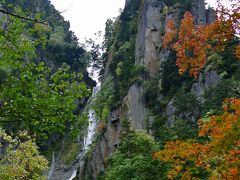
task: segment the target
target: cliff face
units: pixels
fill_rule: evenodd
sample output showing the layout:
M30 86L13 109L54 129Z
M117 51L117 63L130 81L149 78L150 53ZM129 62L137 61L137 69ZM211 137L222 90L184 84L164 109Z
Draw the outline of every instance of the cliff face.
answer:
M129 119L132 129L147 129L152 134L152 124L156 115L153 111L152 107L148 105L149 103L148 99L144 97L145 88L143 84L155 80L157 83L156 87L161 90L163 86L162 81L168 81L168 79L164 79L163 72L163 64L172 60L171 51L162 48L162 38L166 29L166 24L169 19L175 19L176 22L179 22L179 18L183 15L183 11L190 11L194 14L196 24L205 24L214 21L214 13L210 10L206 10L204 0L196 0L189 2L191 4L186 4L174 3L170 5L163 0L144 0L141 4L138 14L137 29L137 33L135 37L135 65L144 67L147 73L147 77L142 77L140 78L144 83L140 83L136 82L129 86L128 90L120 105L115 110L110 112L105 130L103 132L98 138L95 145L92 150L92 156L86 160L86 163L80 174L80 179L85 179L92 174L92 179L96 179L98 173L104 170L104 166L108 157L116 150L120 141L121 131L121 122L126 119ZM219 78L215 70L201 74L199 79L190 85L189 91L201 100L205 90L216 85L219 80ZM166 125L170 127L173 125L177 110L173 102L176 95L173 93L167 102L165 108L156 116L164 116L167 118ZM156 96L152 98L161 103L166 95L160 92ZM196 120L198 114L197 109L194 115L185 115L192 121ZM105 79L111 74L108 65L103 79ZM130 0L126 0L125 8L131 5ZM113 61L111 57L109 61ZM204 76L205 80L201 77Z

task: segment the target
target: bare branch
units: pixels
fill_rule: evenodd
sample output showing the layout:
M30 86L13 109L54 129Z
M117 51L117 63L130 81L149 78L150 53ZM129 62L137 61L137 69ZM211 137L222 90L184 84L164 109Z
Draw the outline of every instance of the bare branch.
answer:
M37 20L38 19L33 19L26 17L20 16L20 15L9 12L2 9L0 9L0 12L14 17L25 20L37 23L41 24L48 25L46 22Z

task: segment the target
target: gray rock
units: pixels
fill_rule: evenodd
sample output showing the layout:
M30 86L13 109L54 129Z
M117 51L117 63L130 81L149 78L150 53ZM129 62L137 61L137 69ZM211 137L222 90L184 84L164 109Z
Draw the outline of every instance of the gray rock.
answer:
M161 14L164 6L163 2L159 0L145 0L142 5L139 16L138 32L136 36L135 51L135 64L140 64L145 66L149 74L149 78L158 78L161 65L161 63L168 59L170 51L161 47L162 40L161 37L165 30L166 32L166 24L169 19L178 19L179 10L177 8L165 14ZM120 141L121 121L125 119L130 120L131 126L134 129L146 129L146 119L151 124L154 120L153 116L148 117L148 112L145 106L144 100L142 97L143 87L135 84L130 87L126 96L122 102L122 106L116 110L111 112L109 116L105 131L99 138L93 151L93 158L86 163L85 169L92 174L94 180L96 178L97 174L104 169L104 165L107 159L117 148ZM205 75L205 82L203 79L203 75L200 75L196 83L192 85L191 92L199 98L202 98L205 90L210 87L215 86L219 79L216 72L207 72ZM205 11L205 5L204 0L194 0L192 11L195 17L195 24L205 24L213 21L213 11ZM174 125L176 110L173 104L173 97L167 105L166 110L162 113L167 116L167 125L170 127ZM112 60L110 55L107 63L105 72L103 77L103 81L110 75L109 70L109 65ZM130 0L125 0L125 7L132 1ZM160 85L161 87L161 79L159 79Z
M130 0L125 0L125 7L132 1Z
M215 11L211 8L207 9L207 13L206 11L207 15L207 24L213 23L216 19L216 11Z
M205 89L205 87L202 81L203 81L202 78L202 74L200 74L198 78L198 81L192 85L191 92L193 94L199 99L201 99L202 102L202 97L204 93Z
M144 105L145 104L142 97L143 88L135 84L131 86L128 92L127 98L125 98L125 102L123 102L127 105L128 109L128 116L131 124L133 128L138 129L145 129L146 127L146 122L145 124L146 116L146 109Z
M162 8L162 5L157 1L151 1L149 0L144 2L143 7L141 14L141 19L138 28L138 32L136 40L136 48L135 52L136 58L136 63L139 64L143 64L146 66L147 70L149 73L150 77L155 77L158 75L159 67L158 56L160 44L160 29L162 28L160 16L160 12Z
M194 23L200 25L206 25L207 18L206 15L205 0L194 0L192 3L192 12L194 16Z
M220 81L220 77L218 75L216 71L209 71L204 73L205 77L205 81L203 83L203 77L202 79L203 74L201 73L198 78L198 81L192 85L191 91L194 95L201 100L203 100L202 97L204 93L206 90L207 89L212 88L210 87L215 87L218 83Z
M91 172L91 175L94 180L96 179L99 172L104 170L105 164L108 157L116 150L118 145L120 141L120 119L119 114L120 116L119 110L118 110L111 112L106 125L106 129L102 132L97 132L100 133L99 138L93 148L92 155L91 159L88 159L88 161L82 169L80 175L80 179L84 179L84 175L86 174L86 171Z
M210 72L206 72L205 75L205 85L206 89L208 89L212 87L215 87L218 83L220 81L220 77L218 75L216 71L208 71Z
M170 128L171 127L174 125L175 115L176 109L173 104L173 97L170 102L168 104L166 110L167 120L167 124Z

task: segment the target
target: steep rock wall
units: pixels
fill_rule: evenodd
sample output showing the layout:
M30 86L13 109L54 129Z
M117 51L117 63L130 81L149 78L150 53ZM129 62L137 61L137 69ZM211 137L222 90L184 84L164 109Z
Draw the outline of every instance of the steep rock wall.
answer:
M133 129L146 129L147 127L146 121L151 123L154 118L149 112L150 112L146 105L145 99L143 97L144 88L141 84L135 83L129 88L127 95L123 98L122 105L114 111L111 112L108 119L105 130L98 138L92 152L92 157L86 160L85 166L80 174L80 179L87 179L91 174L91 179L95 179L100 172L104 170L104 166L108 157L116 150L120 141L121 131L121 122L125 119L129 120ZM159 79L159 86L161 86L160 72L161 68L161 64L169 58L170 50L164 49L162 47L162 37L166 29L166 24L169 19L174 19L179 22L180 11L177 6L169 7L161 0L144 0L139 13L138 28L138 32L136 36L135 53L135 65L143 65L146 69L149 77L143 81L148 81L152 79ZM206 10L204 0L193 0L192 3L191 10L195 18L195 24L205 24L214 21L214 12L210 10ZM205 74L206 78L204 82L201 78L202 76L193 84L191 90L198 98L202 98L205 89L216 85L219 80L219 78L214 70ZM167 117L167 125L170 126L174 123L176 109L173 104L173 99L170 99L164 112ZM103 79L105 79L109 72L107 68ZM125 7L129 5L130 0L126 0L126 4ZM110 56L109 61L112 60Z

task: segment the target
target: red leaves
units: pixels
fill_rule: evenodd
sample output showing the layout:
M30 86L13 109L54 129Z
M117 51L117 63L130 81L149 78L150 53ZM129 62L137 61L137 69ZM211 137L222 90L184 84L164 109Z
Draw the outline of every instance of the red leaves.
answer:
M163 150L155 153L153 157L158 158L163 161L173 162L173 167L168 173L170 179L174 179L178 174L182 174L182 178L188 177L192 177L194 171L189 171L189 169L196 169L200 167L204 168L211 173L211 178L214 179L219 178L232 179L236 179L239 177L240 169L240 135L239 131L240 127L240 99L233 98L224 101L224 114L216 116L211 116L208 121L199 120L200 125L199 136L209 136L209 141L202 144L198 143L194 140L182 141L167 142ZM188 167L187 162L193 161L195 165L192 167Z
M198 75L200 70L205 66L208 53L214 51L224 51L226 44L236 36L240 31L239 23L240 25L240 10L239 6L233 8L231 12L223 6L219 5L218 16L217 20L213 23L208 25L202 26L198 25L194 25L193 21L193 17L190 12L186 12L180 24L179 33L175 28L173 20L170 20L167 25L167 31L164 37L163 46L164 48L168 47L170 43L172 43L171 48L176 51L177 55L177 59L176 64L179 68L179 73L181 74L189 70L190 75L196 78ZM240 58L240 48L238 44L235 53L236 57ZM171 42L178 36L177 41L174 43Z
M206 60L206 47L210 47L207 43L207 39L204 37L206 36L204 31L202 27L200 27L196 28L193 23L193 17L191 13L190 12L186 12L183 19L181 21L180 29L178 35L179 36L177 42L175 43L171 46L177 53L177 59L176 63L179 68L179 73L181 74L189 69L192 76L197 77L199 69L203 68L204 65ZM175 37L173 36L177 34L172 21L169 21L168 26L171 31L167 31L167 32L164 38L164 47L166 47L173 39Z

